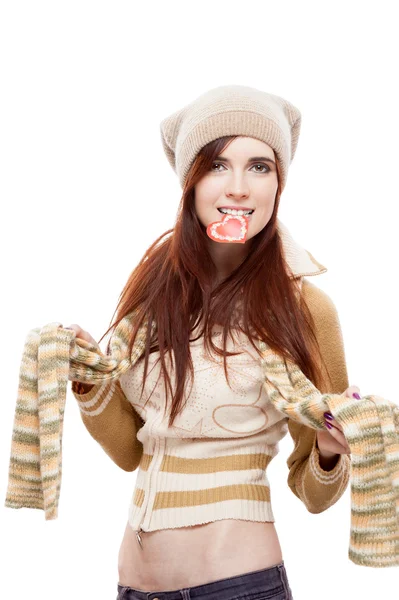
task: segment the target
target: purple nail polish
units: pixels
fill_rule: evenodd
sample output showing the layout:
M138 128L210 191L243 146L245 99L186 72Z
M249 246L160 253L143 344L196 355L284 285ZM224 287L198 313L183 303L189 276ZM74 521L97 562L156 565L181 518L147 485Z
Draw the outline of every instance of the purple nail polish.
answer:
M334 420L334 416L329 412L325 412L324 414L325 418L329 419L330 420Z
M356 399L360 399L361 398L359 394L356 392L352 394L354 398L355 397Z
M330 423L326 422L325 423L325 424L328 429L332 429L332 425Z

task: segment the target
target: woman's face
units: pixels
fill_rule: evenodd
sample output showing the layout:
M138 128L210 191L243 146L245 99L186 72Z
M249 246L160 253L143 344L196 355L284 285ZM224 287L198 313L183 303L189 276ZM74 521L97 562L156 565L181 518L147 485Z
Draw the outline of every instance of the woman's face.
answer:
M210 170L195 186L195 209L200 221L205 228L214 221L220 221L223 217L218 208L227 206L255 210L249 218L247 240L259 233L267 224L273 212L278 182L274 151L269 145L251 137L239 137L232 141L219 157L214 160Z

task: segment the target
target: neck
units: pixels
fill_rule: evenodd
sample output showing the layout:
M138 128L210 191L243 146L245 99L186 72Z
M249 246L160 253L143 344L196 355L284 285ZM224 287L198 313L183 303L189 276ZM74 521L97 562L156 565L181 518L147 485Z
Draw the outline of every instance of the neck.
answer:
M249 241L244 244L234 243L228 244L215 242L210 240L210 252L214 263L217 269L217 283L219 283L226 278L237 268L243 263L250 250Z

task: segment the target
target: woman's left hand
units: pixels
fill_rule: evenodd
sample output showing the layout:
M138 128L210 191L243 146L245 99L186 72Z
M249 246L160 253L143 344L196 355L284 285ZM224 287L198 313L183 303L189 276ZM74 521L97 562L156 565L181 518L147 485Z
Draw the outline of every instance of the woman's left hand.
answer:
M325 419L325 422L330 424L333 428L326 430L317 430L317 443L320 453L326 458L334 456L337 454L350 454L350 448L347 442L341 426L337 423L336 419ZM346 396L353 397L354 392L360 394L360 389L356 386L350 386L344 392Z

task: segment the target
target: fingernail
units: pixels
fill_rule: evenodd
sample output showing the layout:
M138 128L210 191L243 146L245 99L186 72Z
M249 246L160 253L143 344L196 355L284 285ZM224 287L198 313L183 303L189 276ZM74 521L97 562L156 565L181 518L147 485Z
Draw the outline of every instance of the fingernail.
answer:
M69 327L65 327L65 329L70 329L71 330L73 328Z
M325 421L325 424L328 429L332 429L332 425L329 423Z
M332 420L334 419L334 416L329 412L325 412L324 414L325 418Z
M361 398L359 394L356 392L352 394L354 398L355 397L356 399L360 399Z

